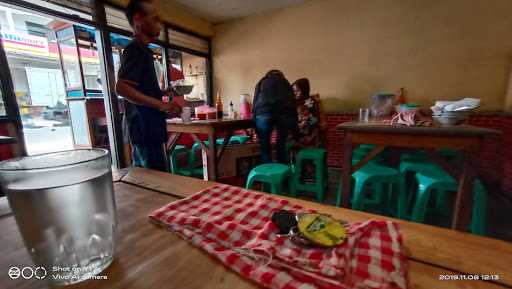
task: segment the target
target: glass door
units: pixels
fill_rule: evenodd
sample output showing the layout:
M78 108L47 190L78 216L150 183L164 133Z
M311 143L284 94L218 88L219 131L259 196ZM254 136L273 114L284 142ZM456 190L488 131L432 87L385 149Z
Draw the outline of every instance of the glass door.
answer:
M57 42L53 27L62 23L56 19L24 10L4 4L0 4L0 20L1 28L0 40L3 44L14 88L14 92L23 127L23 136L27 154L32 155L50 152L73 149L73 145L68 108L66 101L66 96L63 73L61 69Z

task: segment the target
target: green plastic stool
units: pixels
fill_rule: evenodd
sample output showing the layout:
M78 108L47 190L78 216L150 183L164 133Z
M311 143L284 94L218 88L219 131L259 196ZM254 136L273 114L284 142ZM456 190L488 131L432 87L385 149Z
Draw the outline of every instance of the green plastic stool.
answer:
M417 151L409 151L401 153L401 157L400 160L403 161L417 161L430 162L431 160L429 155L424 151L420 150L415 150Z
M193 144L189 158L188 164L189 164L188 170L184 171L185 175L201 177L203 176L203 167L195 167L197 159L197 154L201 149L201 145L197 142ZM229 141L229 144L244 144L250 140L250 136L238 135L236 136L232 136ZM224 145L224 138L219 138L215 140L217 145ZM202 141L208 147L208 141Z
M244 144L250 140L250 136L244 135L235 135L237 136L232 136L229 141L229 144Z
M188 164L188 171L190 176L202 177L203 175L203 168L201 167L196 167L197 155L198 151L201 151L201 147L199 143L197 142L195 143L194 143L191 149L191 152L189 156ZM215 141L217 145L221 145L225 143L223 138L219 138ZM208 141L203 141L203 142L207 148L209 143Z
M183 174L183 171L179 168L178 163L177 156L180 154L184 154L185 152L188 156L188 151L186 147L182 145L176 145L176 146L172 152L169 159L170 163L170 172L173 174ZM184 173L184 175L189 175L186 173Z
M425 172L436 171L442 171L444 172L441 167L429 160L416 159L412 158L411 159L407 158L406 159L401 161L400 164L400 169L399 167L400 172L404 174L411 173Z
M429 202L434 190L437 193L434 208L437 212L442 213L448 211L447 201L448 195L458 190L458 184L453 178L443 171L435 170L426 170L416 173L415 177L418 183L418 187L415 201L412 212L411 220L416 222L423 223L427 213ZM474 183L473 198L472 218L469 229L472 233L480 235L485 235L486 229L486 191L481 181L477 179Z
M405 181L403 175L395 169L379 165L373 162L370 162L352 174L353 186L352 209L360 210L364 210L366 205L379 205L380 208L387 208L388 211L399 218L405 218L407 210L407 199L405 187ZM342 183L340 182L337 194L336 206L340 207L342 192ZM394 201L393 187L396 191L396 205L397 209L394 213ZM374 193L369 197L367 194L370 189ZM388 203L384 204L384 196L387 196Z
M294 184L296 192L303 191L312 192L316 194L316 198L318 202L323 202L327 188L326 154L326 150L322 148L306 148L299 151L296 157L293 179ZM300 179L303 168L303 161L307 160L312 161L315 166L315 183L302 183Z
M292 175L291 171L289 167L283 164L275 163L268 163L257 166L250 171L246 184L245 189L251 189L255 181L268 184L270 185L270 192L273 194L282 194L282 185L283 181L288 180L291 195L295 197L295 192L292 181Z

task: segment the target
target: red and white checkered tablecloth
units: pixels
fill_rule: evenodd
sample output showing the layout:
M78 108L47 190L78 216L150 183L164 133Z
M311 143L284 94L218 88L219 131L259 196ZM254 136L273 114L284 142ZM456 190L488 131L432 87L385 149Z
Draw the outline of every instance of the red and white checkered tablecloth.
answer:
M270 195L227 185L216 185L187 198L169 204L151 213L150 219L166 227L217 258L231 269L265 287L278 289L349 288L407 288L407 261L398 224L393 222L372 220L362 223L351 223L347 231L347 238L343 244L332 248L307 248L298 246L285 237L276 236L277 228L271 221L271 216L274 211L281 209L297 212L311 212L313 211Z

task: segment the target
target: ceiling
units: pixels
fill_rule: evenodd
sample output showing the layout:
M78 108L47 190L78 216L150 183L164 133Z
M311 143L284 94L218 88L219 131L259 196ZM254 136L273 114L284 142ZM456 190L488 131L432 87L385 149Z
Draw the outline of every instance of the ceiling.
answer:
M304 0L174 0L177 2L191 10L191 12L206 19L212 23L216 24L228 21L232 19L243 17L287 6L304 2Z

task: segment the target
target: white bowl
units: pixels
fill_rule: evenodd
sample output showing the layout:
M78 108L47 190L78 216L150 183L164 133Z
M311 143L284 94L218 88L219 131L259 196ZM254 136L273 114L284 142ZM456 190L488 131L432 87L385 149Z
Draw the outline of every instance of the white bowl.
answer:
M464 123L466 119L466 117L465 115L461 116L446 116L442 115L444 116L433 116L433 119L440 124L444 126L457 125Z
M177 85L175 86L174 87L175 91L179 94L177 95L186 95L190 93L193 89L194 85Z

